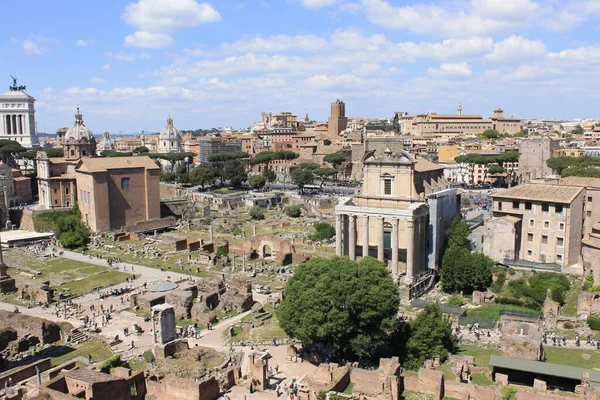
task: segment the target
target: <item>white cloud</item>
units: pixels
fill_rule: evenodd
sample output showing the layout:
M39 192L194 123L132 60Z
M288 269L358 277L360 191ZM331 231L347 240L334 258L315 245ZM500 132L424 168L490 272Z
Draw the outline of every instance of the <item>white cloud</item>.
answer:
M427 72L430 76L441 78L463 78L471 76L473 74L471 69L466 62L461 62L457 63L442 63L439 68L429 68Z
M516 28L523 22L524 15L519 19L513 17L504 19L500 16L490 17L463 11L449 11L437 5L418 4L413 6L395 7L382 0L362 0L367 17L372 23L398 29L407 29L415 33L442 36L475 36L493 34Z
M338 0L301 0L301 3L304 7L312 9L317 9L333 5L334 4L338 3Z
M156 49L170 46L174 41L170 36L165 34L159 33L154 33L143 31L136 31L134 34L126 36L123 44L127 47L152 48Z
M327 89L332 88L341 89L341 87L350 87L355 86L359 83L359 79L355 75L347 74L342 75L333 76L325 75L317 75L311 76L306 79L306 83L311 87L318 90L321 89Z
M22 48L27 55L40 55L47 52L49 50L39 45L33 41L30 40L26 40L21 43L22 47Z
M136 58L134 56L128 53L122 52L113 53L111 52L106 52L103 54L107 57L112 58L116 60L123 61L132 61Z
M539 6L530 0L472 0L471 3L473 13L477 15L493 18L499 18L508 19L515 18L522 20L527 18L538 10Z
M92 77L91 79L90 77L90 83L93 84L101 84L106 82L107 81L101 78L96 77Z
M106 64L102 66L102 69L108 71L106 70L111 70L111 68L110 64Z
M202 23L220 21L222 16L208 3L199 3L194 0L140 0L136 3L131 3L127 6L123 17L129 24L143 31L152 32L170 32L194 27Z
M249 52L281 52L293 49L312 51L325 48L328 44L326 40L316 35L298 35L294 36L284 35L276 35L265 38L259 37L237 41L231 44L227 43L221 44L221 49L226 53Z
M333 45L348 50L364 49L369 50L379 50L381 46L386 44L387 40L384 34L376 34L368 37L363 35L362 33L356 30L341 30L331 34L331 40Z
M546 54L547 50L545 45L540 41L526 39L520 36L513 35L500 42L495 43L493 52L485 57L487 60L494 61L518 61L526 58L535 57Z
M86 47L94 44L95 42L94 40L90 39L80 39L76 41L76 45L82 47Z

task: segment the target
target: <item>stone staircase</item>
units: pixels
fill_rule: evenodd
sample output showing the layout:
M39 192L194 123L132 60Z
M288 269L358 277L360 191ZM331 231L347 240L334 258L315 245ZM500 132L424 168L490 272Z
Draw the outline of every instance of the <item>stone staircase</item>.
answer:
M77 328L76 328L71 331L71 342L75 344L79 344L87 341L88 337L86 333Z

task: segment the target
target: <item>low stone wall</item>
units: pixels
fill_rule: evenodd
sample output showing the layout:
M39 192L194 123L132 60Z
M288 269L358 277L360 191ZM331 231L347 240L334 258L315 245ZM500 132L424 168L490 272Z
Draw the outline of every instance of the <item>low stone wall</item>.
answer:
M30 378L36 375L36 367L42 372L49 370L52 366L50 358L46 358L18 368L2 375L0 375L0 382L6 382L10 377L15 384L22 381Z
M154 396L158 399L181 400L214 400L218 399L220 392L219 384L214 376L202 382L196 382L196 380L179 378L171 376L168 376L159 381L151 380L146 381L148 396Z

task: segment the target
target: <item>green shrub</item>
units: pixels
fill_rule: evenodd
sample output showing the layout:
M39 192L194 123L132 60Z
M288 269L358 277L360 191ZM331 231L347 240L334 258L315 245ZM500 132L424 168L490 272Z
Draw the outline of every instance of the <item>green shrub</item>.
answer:
M335 228L330 224L325 222L321 222L314 225L315 232L314 232L309 235L309 239L315 241L326 240L330 239L335 236L336 232Z
M284 212L288 217L293 218L297 218L301 216L302 212L302 210L300 206L296 205L289 205L291 206L287 206L284 210Z
M506 386L508 387L503 388L501 394L502 392L502 400L516 400L516 396L517 390L516 388L511 386Z
M596 331L600 331L600 317L588 317L587 319L587 323L591 329Z
M121 360L120 355L116 355L114 356L109 358L103 362L100 366L100 370L105 373L106 373L110 372L110 370L117 367L121 365Z
M256 205L257 206L254 206L250 209L249 214L253 220L260 220L264 219L264 213L261 207Z
M242 235L242 229L240 227L236 226L234 226L231 231L233 235L238 236Z
M506 267L497 266L492 269L492 270L495 280L490 287L491 290L495 293L500 293L502 290L506 281L507 269Z
M593 274L591 273L589 273L586 277L582 287L583 289L583 290L587 291L588 290L594 286L594 281Z
M567 276L562 274L550 272L539 272L531 276L528 281L530 286L537 297L536 300L542 304L546 297L548 290L550 290L552 300L557 302L562 305L565 303L565 296L570 288L570 282Z
M535 310L539 310L540 306L536 303L530 301L509 297L500 297L496 298L496 303L501 304L511 305L515 305Z
M572 323L567 321L567 322L564 323L564 328L567 329L573 329L574 327Z
M228 253L228 252L225 247L221 247L219 248L218 248L215 256L218 260L219 259L223 257L227 257Z
M464 298L463 296L457 293L458 294L453 294L447 298L446 304L451 305L457 306L461 306L465 303Z
M152 351L153 350L148 350L143 353L143 358L147 363L152 364L155 362L155 357Z

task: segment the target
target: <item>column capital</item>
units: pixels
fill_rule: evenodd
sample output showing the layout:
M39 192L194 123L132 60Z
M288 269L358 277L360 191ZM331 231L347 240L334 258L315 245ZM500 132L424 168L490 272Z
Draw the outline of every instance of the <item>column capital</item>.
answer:
M392 225L393 227L397 227L399 223L399 219L395 218L393 218L392 221Z

